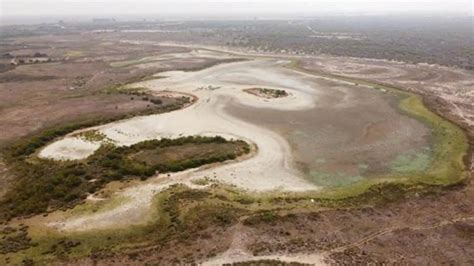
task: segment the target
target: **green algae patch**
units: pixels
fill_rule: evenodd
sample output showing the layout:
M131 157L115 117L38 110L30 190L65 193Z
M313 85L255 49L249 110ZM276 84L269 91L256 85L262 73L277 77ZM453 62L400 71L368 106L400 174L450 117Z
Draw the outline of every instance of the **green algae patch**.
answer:
M403 98L400 103L400 110L404 112L408 115L421 121L431 128L432 148L421 152L410 151L401 155L392 162L391 166L393 171L387 174L363 179L345 186L336 186L324 188L314 198L334 200L350 199L359 196L367 197L366 192L370 191L373 187L377 187L381 189L398 185L406 190L410 187L421 190L423 186L429 187L434 186L444 187L459 183L465 180L467 172L462 158L467 154L468 148L468 140L465 134L460 128L428 110L424 105L420 96L405 92L401 92L397 90L396 93L400 93ZM388 89L396 90L389 87Z
M430 154L423 152L409 151L409 152L402 154L398 155L395 160L391 162L391 169L396 172L405 173L409 172L422 171L426 170L429 166L430 162Z
M323 188L320 193L320 197L327 198L340 198L356 196L362 194L373 186L383 186L388 183L398 183L411 186L426 185L447 186L462 182L467 177L467 171L463 159L469 148L468 139L465 133L461 128L431 111L424 105L422 97L415 94L396 87L360 79L314 71L305 70L299 66L299 61L293 60L287 67L294 70L327 78L336 79L351 83L356 86L364 85L385 93L391 93L399 98L398 108L400 112L421 122L431 129L431 146L429 150L413 152L408 150L406 154L402 154L391 163L392 172L387 174L364 179L346 186L342 186L335 188Z
M463 180L466 176L466 168L463 161L463 157L467 154L468 148L468 140L466 135L459 127L435 114L426 108L420 96L409 94L409 96L401 101L400 105L400 109L404 111L428 125L432 130L432 147L430 156L431 160L430 166L424 171L422 175L418 176L418 180L423 183L440 185L456 183ZM421 157L418 161L424 161Z
M354 183L360 181L364 179L365 178L359 175L354 176L350 176L343 173L329 173L318 171L311 171L309 175L310 181L315 184L322 187L327 187L329 188L334 187L349 186Z

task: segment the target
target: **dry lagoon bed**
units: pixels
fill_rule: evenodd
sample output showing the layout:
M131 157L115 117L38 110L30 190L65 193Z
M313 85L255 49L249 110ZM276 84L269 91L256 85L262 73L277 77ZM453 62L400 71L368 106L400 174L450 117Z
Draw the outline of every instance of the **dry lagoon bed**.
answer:
M198 101L184 109L163 114L137 117L92 128L117 145L130 145L144 140L197 135L213 136L218 135L226 138L242 139L252 144L256 149L252 156L227 163L166 175L160 174L142 183L119 192L114 196L127 199L118 206L90 214L49 222L49 225L65 231L80 231L124 226L146 222L146 217L155 195L172 184L182 183L195 188L192 181L208 177L244 190L261 192L284 191L292 192L315 191L328 186L341 186L390 171L405 171L396 167L400 162L415 161L414 167L425 167L430 161L424 154L429 150L429 128L420 122L397 111L397 96L368 86L303 73L286 67L291 61L277 58L254 57L249 60L223 64L193 72L171 71L157 74L155 79L128 85L129 88L144 87L156 94L186 93L196 96ZM86 158L101 146L101 142L82 139L73 133L51 144L40 151L39 156L59 160L77 160ZM271 99L257 97L243 91L254 87L285 90L290 96ZM216 52L205 54L223 57Z

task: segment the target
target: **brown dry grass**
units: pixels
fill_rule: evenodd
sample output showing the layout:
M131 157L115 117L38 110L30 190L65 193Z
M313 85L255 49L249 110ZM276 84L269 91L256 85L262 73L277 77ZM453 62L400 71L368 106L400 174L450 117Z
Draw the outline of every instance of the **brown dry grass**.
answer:
M191 143L173 147L167 147L141 151L131 156L134 159L141 162L145 162L147 165L166 164L170 164L189 159L189 158L196 159L203 159L211 157L220 157L229 154L239 153L244 147L245 143L238 142L236 143L213 143L195 144Z

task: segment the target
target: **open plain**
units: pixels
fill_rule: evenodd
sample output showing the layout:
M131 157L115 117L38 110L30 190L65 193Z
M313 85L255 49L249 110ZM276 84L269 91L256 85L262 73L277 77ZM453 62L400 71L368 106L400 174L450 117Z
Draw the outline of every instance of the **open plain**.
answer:
M263 264L291 263L316 264L397 263L417 264L425 262L472 263L474 226L473 189L470 179L472 171L473 105L473 72L444 66L421 64L415 65L374 59L259 52L207 44L165 43L149 39L141 34L171 35L181 31L85 30L79 27L81 34L11 37L2 50L18 58L26 58L38 51L47 54L51 60L8 66L0 75L2 103L0 108L2 160L0 167L1 197L0 260L6 264L56 263L73 264L178 264L201 263L205 265L257 262Z

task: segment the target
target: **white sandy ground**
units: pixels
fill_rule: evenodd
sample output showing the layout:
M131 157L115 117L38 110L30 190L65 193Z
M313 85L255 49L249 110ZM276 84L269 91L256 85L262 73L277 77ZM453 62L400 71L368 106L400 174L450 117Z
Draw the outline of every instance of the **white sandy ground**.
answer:
M265 59L258 60L225 64L195 72L186 72L172 71L158 74L165 78L134 84L139 87L146 87L156 92L173 91L192 94L198 97L197 102L187 108L163 114L138 117L101 126L94 128L119 145L130 145L144 140L167 137L171 138L194 135L218 135L228 138L242 139L254 144L257 148L256 154L251 158L224 164L218 167L194 169L180 173L157 176L144 183L121 192L121 196L129 197L129 201L115 208L92 214L52 223L50 225L66 231L76 231L107 228L111 226L116 227L146 222L146 214L151 206L153 195L175 183L184 183L190 185L190 180L211 177L225 183L235 185L240 188L255 191L306 191L320 189L300 176L292 161L290 147L284 139L274 132L236 118L226 113L224 107L232 101L249 106L285 110L299 110L315 107L318 91L308 76L283 68L285 61ZM98 148L98 143L89 145L71 134L65 138L45 147L40 153L41 157L63 160L85 158ZM245 88L260 87L284 89L289 92L290 96L276 99L264 99L243 91Z
M219 256L203 263L200 265L207 266L217 266L231 264L241 262L249 262L263 260L272 260L280 262L293 263L298 263L308 265L328 265L324 261L324 256L320 254L292 253L294 254L284 254L268 255L254 256L243 250L242 253L238 253L238 251L233 251L237 253L227 253Z
M100 147L101 143L96 141L87 141L81 138L77 137L67 137L49 145L47 149L40 150L40 157L47 158L53 158L57 160L77 160L82 159L91 155Z

